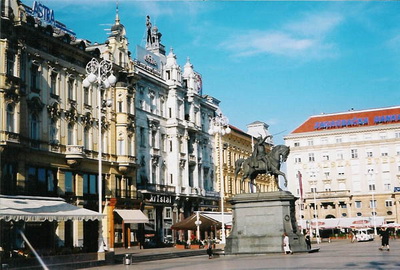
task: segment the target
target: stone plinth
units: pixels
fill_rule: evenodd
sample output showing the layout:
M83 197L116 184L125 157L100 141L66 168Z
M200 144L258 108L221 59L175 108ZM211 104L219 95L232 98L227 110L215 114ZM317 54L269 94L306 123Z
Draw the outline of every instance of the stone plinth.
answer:
M283 233L286 232L289 236L291 248L293 252L307 252L304 236L296 229L298 228L295 215L295 204L296 199L290 192L284 191L276 191L278 192L256 193L241 194L237 195L230 200L233 210L233 221L231 234L226 240L225 254L259 254L283 252Z

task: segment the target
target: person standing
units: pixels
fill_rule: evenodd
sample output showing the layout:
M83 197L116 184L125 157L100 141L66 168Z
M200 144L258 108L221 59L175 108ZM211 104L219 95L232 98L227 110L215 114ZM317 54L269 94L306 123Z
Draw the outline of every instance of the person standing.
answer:
M293 253L290 248L289 238L286 232L283 235L284 239L283 237L283 242L284 254L293 254Z
M382 249L386 248L388 252L390 250L389 243L389 231L388 231L385 227L381 228L380 234L381 240L381 248L380 246L379 250L384 250Z
M307 250L311 250L311 241L309 233L307 233L305 237L305 241L307 246Z

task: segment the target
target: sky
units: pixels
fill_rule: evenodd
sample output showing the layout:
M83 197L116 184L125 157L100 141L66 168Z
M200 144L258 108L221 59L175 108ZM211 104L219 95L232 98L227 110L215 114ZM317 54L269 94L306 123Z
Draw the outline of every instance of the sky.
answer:
M235 1L151 1L119 0L119 16L126 29L130 50L135 57L135 45L145 46L146 15L150 16L152 24L158 26L167 54L172 47L182 69L188 56L195 70L202 75L203 93L212 96L221 101L221 109L232 125L245 131L251 122L260 121L267 123L275 144L284 144L283 138L313 115L393 106L399 105L400 91L400 2L396 1ZM77 37L100 43L107 39L107 30L115 21L117 0L41 0L42 4L54 10L55 19L65 24L76 33ZM25 5L32 6L33 0L21 0Z

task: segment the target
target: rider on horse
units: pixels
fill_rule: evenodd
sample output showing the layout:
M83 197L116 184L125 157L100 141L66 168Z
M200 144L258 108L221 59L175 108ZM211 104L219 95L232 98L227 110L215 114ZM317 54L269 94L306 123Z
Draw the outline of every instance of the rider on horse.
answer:
M270 163L268 159L268 155L265 149L265 140L268 138L272 138L272 135L267 135L263 140L261 135L260 135L254 148L254 150L252 154L252 167L256 169L263 169L267 170L267 167L268 169ZM259 160L263 162L264 166L263 168L258 164L260 164Z

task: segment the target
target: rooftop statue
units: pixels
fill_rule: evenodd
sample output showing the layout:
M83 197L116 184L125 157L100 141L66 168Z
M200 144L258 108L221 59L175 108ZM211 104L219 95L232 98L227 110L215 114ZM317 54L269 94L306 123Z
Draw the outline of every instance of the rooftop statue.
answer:
M273 137L269 135L264 138L260 136L257 140L252 154L249 158L245 159L240 159L236 160L235 165L235 180L241 170L243 172L241 188L242 192L244 191L244 187L245 179L249 178L252 186L254 186L254 181L258 174L269 174L274 176L278 188L281 192L282 189L279 184L278 176L280 175L284 177L285 181L285 187L287 187L287 181L286 177L284 173L280 171L281 163L286 161L288 156L290 152L290 147L283 145L278 145L273 147L272 150L267 152L265 149L265 140L269 137Z
M152 44L152 25L150 20L150 16L148 14L146 17L146 22L147 34L147 38L146 40L147 44Z

